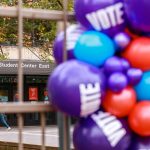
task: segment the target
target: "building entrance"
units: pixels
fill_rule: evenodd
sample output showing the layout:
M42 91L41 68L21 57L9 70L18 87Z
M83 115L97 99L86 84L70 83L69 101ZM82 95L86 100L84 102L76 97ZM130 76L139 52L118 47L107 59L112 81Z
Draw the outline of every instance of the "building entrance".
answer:
M48 76L41 76L25 75L24 78L24 97L23 95L24 101L25 101L33 103L42 102L49 103L49 101L47 89L47 82ZM17 84L17 76L13 75L6 76L2 75L0 75L0 102L6 103L7 102L16 102L18 101ZM31 114L24 114L24 125L36 125L40 124L40 114L38 113L33 113ZM46 114L47 124L55 124L56 122L56 117L55 112L49 113ZM11 125L16 125L17 123L17 118L15 114L8 114L7 117L8 121L10 124Z

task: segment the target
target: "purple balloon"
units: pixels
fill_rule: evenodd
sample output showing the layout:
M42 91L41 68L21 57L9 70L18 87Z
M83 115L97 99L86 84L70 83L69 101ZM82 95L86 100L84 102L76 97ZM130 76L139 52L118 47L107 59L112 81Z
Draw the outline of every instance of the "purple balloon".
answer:
M114 92L120 92L128 85L128 81L126 76L122 73L115 73L111 75L108 80L108 87Z
M131 40L130 36L126 33L124 32L120 32L122 33L118 33L116 36L115 34L114 41L119 50L121 51L125 50L125 49L129 44Z
M136 136L132 141L132 142L131 146L129 150L150 150L150 137L142 137Z
M118 119L114 116L108 113L102 112L103 111L99 111L95 113L86 118L82 118L79 123L76 124L73 135L73 142L76 150L126 150L128 149L131 142L131 132L127 124L126 120L121 119L123 120Z
M107 74L111 74L117 72L122 72L123 70L123 68L119 57L113 56L115 57L112 57L108 59L107 60L104 65L104 70Z
M120 59L123 70L124 73L125 71L125 74L130 67L130 64L129 63L126 59L122 58Z
M57 67L49 78L48 83L48 92L52 99L52 104L58 108L61 111L68 114L68 115L77 116L86 116L96 111L100 108L101 101L103 98L105 91L105 85L106 87L105 81L105 77L103 73L97 68L91 65L75 60L71 60L62 64Z
M129 83L129 84L134 85L138 84L142 78L143 73L142 70L134 68L132 68L127 71L127 75Z
M67 38L66 40L67 44L66 42L67 55L68 59L67 57L68 60L76 58L75 57L73 53L74 48L78 39L80 36L85 30L84 28L77 24L73 25L72 24L69 28L68 26L66 33L67 31ZM63 59L63 55L64 43L64 32L60 32L57 36L54 43L54 47L53 50L55 59L58 64L62 63Z
M75 12L77 20L84 26L88 29L92 29L103 32L110 36L113 36L118 33L124 30L125 26L125 20L124 5L123 0L75 0Z
M150 11L150 1L148 0L125 0L125 8L128 21L129 25L129 27L133 30L137 32L137 31L142 32L150 32L150 21L149 17Z

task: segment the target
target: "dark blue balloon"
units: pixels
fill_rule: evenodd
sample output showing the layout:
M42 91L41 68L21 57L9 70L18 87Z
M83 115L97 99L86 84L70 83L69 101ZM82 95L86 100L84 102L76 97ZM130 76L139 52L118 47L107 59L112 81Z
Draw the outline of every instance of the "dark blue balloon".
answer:
M73 51L75 47L77 41L79 37L85 30L83 27L78 24L74 24L70 26L69 26L66 31L67 35L66 43L67 57L68 60L76 58L75 57L73 53ZM64 32L60 32L57 36L54 42L54 44L53 51L56 62L59 64L63 62L63 58L64 42Z
M84 26L88 29L93 29L98 31L103 32L108 35L113 37L116 34L123 31L125 29L126 23L124 9L124 0L75 0L75 11L76 19Z
M118 47L118 51L122 51L125 50L125 49L129 44L131 40L128 34L123 32L119 33L114 36L114 41L117 47Z
M80 117L78 116L86 116L96 111L100 108L101 102L105 93L105 86L106 86L104 74L98 68L83 62L75 60L71 60L63 63L56 67L54 71L50 76L48 82L48 88L49 96L50 94L52 101L51 99L52 104L58 108L61 111L69 115Z
M120 58L120 60L122 67L124 73L125 71L125 74L130 67L130 64L129 63L126 59L122 58Z
M150 21L149 17L150 11L150 1L148 0L124 0L125 5L126 17L130 28L134 30L133 31L145 33L150 33Z
M108 59L107 60L104 65L104 69L105 73L110 74L118 72L122 72L123 71L123 67L119 57L114 56Z
M129 150L150 150L150 137L140 137L137 135L133 138L131 146Z
M110 89L114 92L120 92L128 85L128 81L126 76L122 73L114 73L109 77L108 81L108 85L109 89Z
M129 84L134 85L138 84L139 83L141 79L143 74L142 70L134 68L132 68L127 71L127 75L129 83Z
M128 126L126 121L122 119L123 120L118 119L114 116L104 112L100 111L93 114L86 118L82 118L76 125L73 134L73 142L76 150L126 150L129 148L131 140L131 132Z

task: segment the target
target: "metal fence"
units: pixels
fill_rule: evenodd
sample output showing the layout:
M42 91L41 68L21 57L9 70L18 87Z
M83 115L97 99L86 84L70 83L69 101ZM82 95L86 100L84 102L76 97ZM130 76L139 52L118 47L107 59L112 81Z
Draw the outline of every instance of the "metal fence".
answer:
M42 134L41 145L41 150L45 150L46 149L45 142L45 135L44 137L45 132L46 120L45 113L47 112L54 111L53 107L48 104L40 103L28 103L23 101L23 68L21 67L22 61L23 63L22 57L23 37L23 20L24 18L35 19L39 19L54 20L62 23L60 24L63 25L63 29L66 31L67 22L70 20L74 19L74 17L73 13L68 12L67 9L68 2L67 0L63 0L63 11L37 9L27 8L23 8L22 5L22 0L18 0L18 7L0 7L0 17L18 17L18 54L19 54L18 81L19 103L14 103L0 104L0 113L4 112L7 113L16 113L18 118L19 137L18 148L19 150L23 150L24 149L23 144L23 139L22 135L23 129L23 113L30 113L39 112L41 116L41 130ZM59 149L62 150L69 150L70 148L69 118L65 115L64 114L58 113L58 117L59 137ZM67 58L66 53L65 48L66 50L66 32L65 33L64 52L64 62Z

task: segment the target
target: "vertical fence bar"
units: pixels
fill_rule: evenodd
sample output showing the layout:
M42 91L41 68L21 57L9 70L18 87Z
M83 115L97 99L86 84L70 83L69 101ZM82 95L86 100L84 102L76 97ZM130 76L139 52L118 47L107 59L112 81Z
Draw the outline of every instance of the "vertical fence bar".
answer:
M59 112L57 114L57 121L59 129L59 150L70 150L70 118L64 114L63 114Z
M70 118L64 114L58 112L57 118L59 129L59 150L70 150ZM68 11L67 12L68 4L68 0L63 0L63 9L64 21L63 25L64 29L64 46L63 57L63 61L66 61L67 59L66 43L67 35L66 31L67 25L67 19L68 21L67 17Z
M63 117L62 113L58 112L57 113L57 122L59 133L59 150L62 150L63 144L64 144L63 139L63 132L64 134L63 125ZM58 21L57 24L57 34L62 31L64 30L64 25L62 21Z
M63 61L66 61L67 60L67 56L66 45L66 41L67 35L66 31L68 18L67 17L68 13L67 8L68 4L68 0L63 0L63 13L64 27L64 44L63 51L64 49L63 54Z
M17 114L18 118L19 134L19 138L18 136L19 140L18 147L19 150L23 150L23 140L22 142L23 138L22 136L23 128L23 115L21 114Z
M18 54L19 58L18 69L18 82L19 80L18 84L19 100L19 102L23 102L23 75L22 60L22 55L23 39L23 23L22 8L22 0L18 0ZM23 138L22 136L23 126L23 116L22 114L18 114L18 118L19 134L19 143L18 143L19 145L18 146L19 150L23 150L23 140L22 142Z
M22 61L23 63L22 59L22 55L23 39L23 23L22 8L22 0L19 0L18 3L18 54L19 58L18 73L18 79L19 83L18 84L19 100L21 102L23 102L23 74Z
M41 121L42 135L42 142L41 145L42 143L41 150L46 150L45 143L45 134L46 120L45 113L43 113L45 112L41 113Z
M64 146L64 150L70 150L70 118L65 114L63 114L63 123L64 137L63 136L64 141L64 145L62 146ZM67 49L66 44L67 46L66 42L67 44L66 40L67 42L67 33L66 31L68 19L68 0L63 0L63 6L64 22L64 42L63 61L66 61L67 59Z

